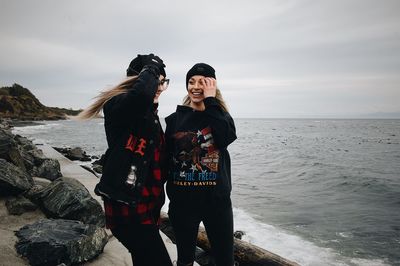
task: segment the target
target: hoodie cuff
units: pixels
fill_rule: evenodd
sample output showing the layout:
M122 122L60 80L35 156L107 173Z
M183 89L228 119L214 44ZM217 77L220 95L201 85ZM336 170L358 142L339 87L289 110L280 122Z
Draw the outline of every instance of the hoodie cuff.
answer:
M203 100L203 101L206 108L210 106L214 106L213 105L219 106L218 102L215 97L208 97Z

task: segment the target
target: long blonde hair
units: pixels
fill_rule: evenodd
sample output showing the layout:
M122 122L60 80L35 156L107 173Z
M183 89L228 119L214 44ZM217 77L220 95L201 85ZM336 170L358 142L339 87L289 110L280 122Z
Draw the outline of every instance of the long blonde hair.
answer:
M228 108L227 105L224 100L222 96L221 92L217 87L216 91L216 95L215 97L218 103L223 110L223 111L228 112ZM191 101L189 95L186 95L183 100L183 105L190 106Z
M117 85L108 90L103 91L97 96L93 99L97 99L95 102L78 114L77 119L91 119L97 117L102 109L103 109L104 104L113 97L124 93L127 93L129 87L131 87L137 79L138 76L131 76Z

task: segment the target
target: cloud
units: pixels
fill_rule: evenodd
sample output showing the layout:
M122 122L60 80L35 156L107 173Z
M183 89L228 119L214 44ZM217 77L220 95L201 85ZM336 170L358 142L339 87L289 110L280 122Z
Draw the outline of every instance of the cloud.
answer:
M99 91L121 80L130 61L138 53L155 53L160 55L167 64L167 74L171 80L170 87L162 98L160 114L165 115L172 111L185 94L185 73L195 62L207 62L216 68L218 81L233 113L238 116L302 115L355 113L400 111L393 103L393 98L399 98L398 78L400 68L399 1L352 0L343 2L327 1L267 1L255 0L248 2L233 0L193 2L181 0L142 2L124 0L99 2L94 0L82 1L73 0L65 2L16 0L12 1L3 1L0 13L0 30L2 34L0 45L0 81L5 85L15 82L32 89L46 105L79 108L85 107Z

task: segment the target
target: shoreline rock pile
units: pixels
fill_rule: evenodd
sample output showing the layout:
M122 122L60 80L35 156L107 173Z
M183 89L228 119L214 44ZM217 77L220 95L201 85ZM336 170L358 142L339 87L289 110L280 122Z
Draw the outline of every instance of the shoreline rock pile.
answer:
M55 265L63 263L67 265L85 262L94 258L101 254L109 238L104 228L105 218L101 205L96 201L79 181L66 177L62 177L59 161L44 157L42 152L26 138L11 133L10 125L0 120L0 200L4 203L9 215L22 215L27 212L40 210L47 219L42 219L23 227L16 231L17 240L16 245L17 252L28 260L31 265ZM12 225L7 228L0 229L11 231ZM0 219L7 219L7 217L0 217Z

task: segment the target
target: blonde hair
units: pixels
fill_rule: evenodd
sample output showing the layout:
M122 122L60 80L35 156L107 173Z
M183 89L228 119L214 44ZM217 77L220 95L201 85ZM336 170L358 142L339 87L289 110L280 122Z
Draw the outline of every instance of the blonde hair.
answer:
M91 119L97 117L102 109L103 109L105 103L109 100L115 96L125 93L127 93L129 87L131 87L137 79L138 76L131 76L117 85L108 90L103 91L97 96L93 99L97 99L95 102L78 114L77 119Z
M217 87L216 91L216 95L215 97L220 107L222 108L224 112L228 112L228 108L227 105L224 100L222 96L221 92ZM191 101L189 95L186 95L183 100L183 105L191 106L190 105Z

